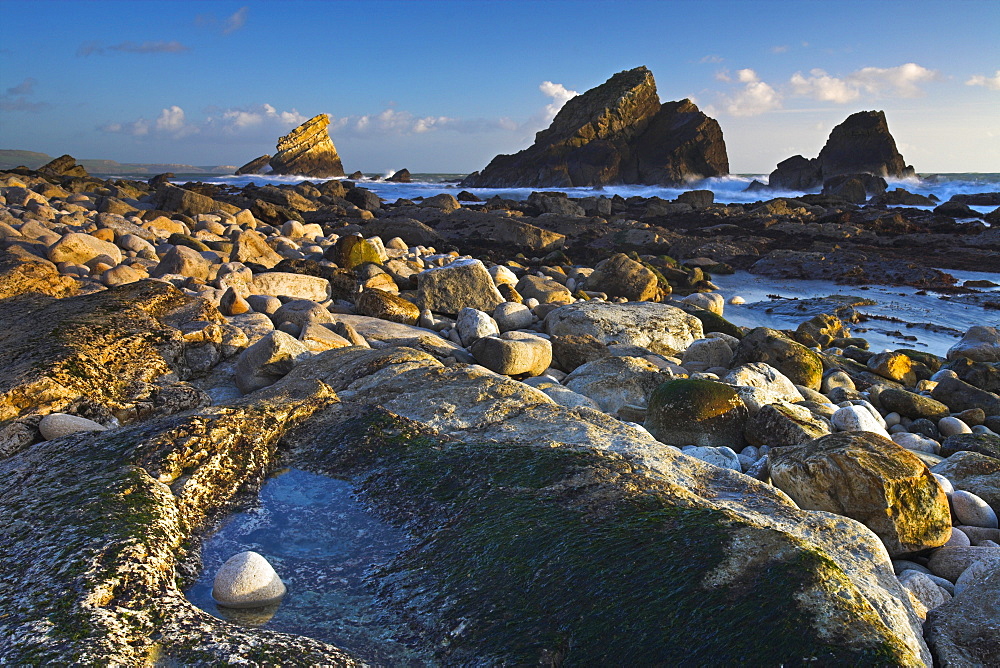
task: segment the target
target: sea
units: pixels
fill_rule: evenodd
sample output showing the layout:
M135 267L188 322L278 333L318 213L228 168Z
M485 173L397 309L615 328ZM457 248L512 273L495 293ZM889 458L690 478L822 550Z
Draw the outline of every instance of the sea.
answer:
M825 306L820 300L834 295L852 298L861 320L859 335L867 338L873 350L911 348L944 356L971 325L1000 326L1000 311L994 305L1000 302L1000 271L977 272L945 270L956 278L960 286L967 281L990 281L997 287L977 287L962 295L879 285L843 286L830 281L774 279L743 272L712 277L727 302L736 295L747 301L744 305L727 305L725 315L738 325L793 329ZM571 197L609 196L675 198L684 191L696 189L712 190L716 202L746 204L778 197L801 197L801 191L746 191L753 181L767 182L767 174L738 174L692 181L681 187L622 185L569 188L463 188L458 184L465 174L412 174L410 184L387 181L393 172L381 174L368 174L357 182L390 203L402 198L411 200L467 190L484 200L497 195L507 199L524 200L534 191L564 191ZM900 187L912 193L936 197L943 203L955 195L1000 191L1000 173L952 173L944 174L924 174L904 179L887 179L889 191ZM176 174L174 182L198 181L236 186L298 183L319 180L293 176ZM986 214L997 207L971 206L976 211ZM912 208L933 209L929 206Z

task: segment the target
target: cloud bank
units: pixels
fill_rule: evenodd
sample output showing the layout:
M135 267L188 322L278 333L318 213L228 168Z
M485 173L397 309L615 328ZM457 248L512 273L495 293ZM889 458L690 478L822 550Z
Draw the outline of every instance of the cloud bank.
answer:
M716 79L726 82L743 84L742 90L718 95L720 106L726 112L735 116L751 116L782 108L785 98L799 97L837 104L847 104L865 97L874 99L885 98L915 98L925 95L922 85L944 79L939 72L911 62L892 68L865 67L841 77L831 75L822 69L814 68L806 75L801 72L794 73L786 83L773 86L761 80L753 69L738 70L735 80L727 71L716 72ZM984 81L967 84L991 87L990 80L980 77ZM995 84L1000 87L1000 80Z
M111 134L121 134L139 138L146 137L156 137L176 140L194 136L209 139L261 136L274 138L309 119L295 110L279 111L271 105L266 103L246 108L232 108L221 110L212 110L199 122L190 122L185 112L180 106L175 105L162 109L159 115L153 120L142 117L132 121L109 123L98 127L99 131Z

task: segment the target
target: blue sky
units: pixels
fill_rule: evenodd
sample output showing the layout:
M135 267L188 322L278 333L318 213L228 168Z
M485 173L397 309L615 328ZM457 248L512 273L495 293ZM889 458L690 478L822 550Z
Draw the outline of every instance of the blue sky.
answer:
M653 71L663 101L689 97L721 123L734 173L765 173L791 154L817 155L831 128L856 110L884 109L903 156L920 172L1000 171L1000 0L835 2L831 0L655 2L211 2L0 1L0 147L122 161L238 165L273 149L276 138L315 113L331 114L331 134L347 170L384 171L406 167L413 172L464 172L481 168L497 153L523 149L573 92L583 92L622 70L645 64Z

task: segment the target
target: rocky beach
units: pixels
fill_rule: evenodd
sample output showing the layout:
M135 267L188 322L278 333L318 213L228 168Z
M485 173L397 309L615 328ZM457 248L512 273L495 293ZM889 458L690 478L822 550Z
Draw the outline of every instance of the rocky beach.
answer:
M388 201L343 168L323 114L305 122L239 172L301 175L296 183L183 181L165 173L146 180L93 177L68 154L41 167L0 173L0 663L155 665L995 665L1000 655L1000 300L997 283L967 272L1000 278L1000 192L981 192L937 200L887 184L915 173L899 154L882 111L857 112L835 128L817 158L791 157L750 190L753 202L723 202L705 188L685 189L674 198L609 195L604 186L666 184L683 188L693 176L726 176L730 168L719 125L688 100L660 104L651 72L636 67L569 101L530 147L431 195ZM899 345L886 348L864 338L878 318L863 311L871 285L967 305L978 323L931 322L950 342L932 351L900 320ZM757 312L741 310L743 276L782 281L823 280L838 294L775 300ZM765 308L791 319L787 329L764 326ZM496 188L528 188L524 198L503 197Z

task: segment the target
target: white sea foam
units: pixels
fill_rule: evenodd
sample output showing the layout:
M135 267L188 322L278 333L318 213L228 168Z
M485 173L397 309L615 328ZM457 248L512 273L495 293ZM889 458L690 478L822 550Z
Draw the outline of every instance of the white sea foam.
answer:
M714 192L716 201L727 203L748 203L780 197L796 198L802 192L777 190L773 191L746 192L746 188L755 180L767 184L767 174L731 175L695 180L680 187L632 185L609 185L601 187L552 188L464 188L484 199L497 195L508 199L525 200L533 191L551 191L566 192L572 197L607 196L619 195L626 198L635 196L674 199L681 193L693 189L706 189ZM933 195L946 202L952 195L1000 191L1000 174L931 174L903 179L888 179L889 189L900 188L926 196ZM458 183L462 174L414 174L412 183L396 183L385 181L394 172L387 172L385 176L367 176L358 182L388 201L394 201L399 198L412 199L462 190ZM297 176L252 175L234 176L205 176L198 179L208 182L240 186L248 184L291 184L309 180L315 182L327 179L309 179ZM990 211L993 207L979 207L980 212ZM181 182L192 179L175 179Z

